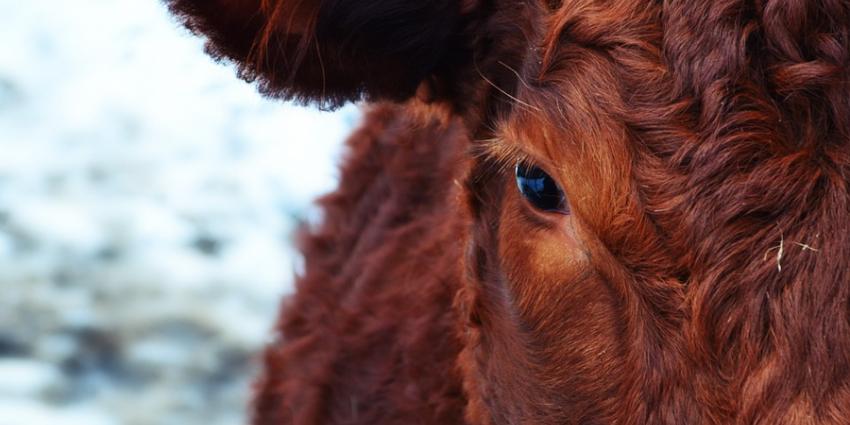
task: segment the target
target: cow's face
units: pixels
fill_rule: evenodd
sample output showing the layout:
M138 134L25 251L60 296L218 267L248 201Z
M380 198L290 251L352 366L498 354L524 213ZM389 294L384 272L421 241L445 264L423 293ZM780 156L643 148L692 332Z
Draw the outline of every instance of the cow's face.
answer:
M480 392L476 407L501 423L839 423L846 418L846 368L850 341L848 273L836 252L850 254L850 244L841 240L850 206L847 188L850 99L850 7L832 2L671 2L561 1L538 17L525 59L511 68L518 81L509 90L510 112L495 115L486 127L494 133L475 142L476 159L466 188L474 224L467 258L470 282L466 305L471 344L462 360Z

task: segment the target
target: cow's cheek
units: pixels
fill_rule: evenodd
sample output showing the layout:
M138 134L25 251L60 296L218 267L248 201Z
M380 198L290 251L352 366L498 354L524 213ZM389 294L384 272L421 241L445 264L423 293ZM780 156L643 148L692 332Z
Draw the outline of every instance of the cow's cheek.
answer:
M559 214L532 216L520 195L508 191L504 199L500 223L500 265L514 309L522 322L517 328L527 333L521 338L535 347L534 357L545 359L555 370L540 371L544 375L565 371L571 377L565 381L572 391L610 391L615 385L620 357L618 317L618 303L610 287L595 270L590 252L582 241L589 237L578 217ZM605 384L600 385L600 377Z
M589 269L588 257L580 244L575 227L577 222L572 216L558 213L544 213L534 210L517 191L509 189L505 191L501 213L499 231L499 248L500 268L507 281L512 300L519 311L533 316L535 312L553 301L551 297L562 293L584 277Z

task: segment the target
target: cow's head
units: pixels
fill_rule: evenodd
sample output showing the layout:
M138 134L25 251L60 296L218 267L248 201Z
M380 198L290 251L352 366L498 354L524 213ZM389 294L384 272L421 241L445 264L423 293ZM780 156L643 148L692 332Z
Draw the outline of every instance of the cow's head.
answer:
M464 119L474 140L466 196L472 222L467 259L469 281L460 303L469 344L460 362L468 378L469 419L502 423L803 423L809 419L838 423L850 417L850 194L850 7L846 1L640 0L358 0L169 0L172 7L195 30L209 36L211 54L236 61L244 77L259 80L265 94L331 107L357 99L431 102Z

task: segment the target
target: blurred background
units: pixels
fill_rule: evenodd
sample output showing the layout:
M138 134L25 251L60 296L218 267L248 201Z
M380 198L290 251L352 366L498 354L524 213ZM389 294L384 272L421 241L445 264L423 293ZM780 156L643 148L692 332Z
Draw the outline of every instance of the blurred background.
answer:
M289 292L300 261L291 246L291 234L299 222L317 217L310 200L334 187L342 140L360 118L353 106L330 114L265 100L237 77L232 67L216 64L203 54L202 42L186 33L157 0L0 0L0 313L0 425L203 424L242 424L259 351L269 338L280 296Z

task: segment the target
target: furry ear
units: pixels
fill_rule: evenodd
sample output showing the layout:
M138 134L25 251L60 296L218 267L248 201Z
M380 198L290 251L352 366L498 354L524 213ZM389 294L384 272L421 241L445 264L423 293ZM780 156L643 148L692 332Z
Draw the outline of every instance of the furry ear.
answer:
M260 91L266 95L304 103L313 102L324 108L335 108L348 101L381 99L402 100L411 96L423 80L450 69L450 63L466 55L463 51L469 43L461 38L465 18L475 6L475 0L164 0L172 12L181 18L190 31L208 37L207 52L218 59L228 59L236 62L241 78L259 83Z

